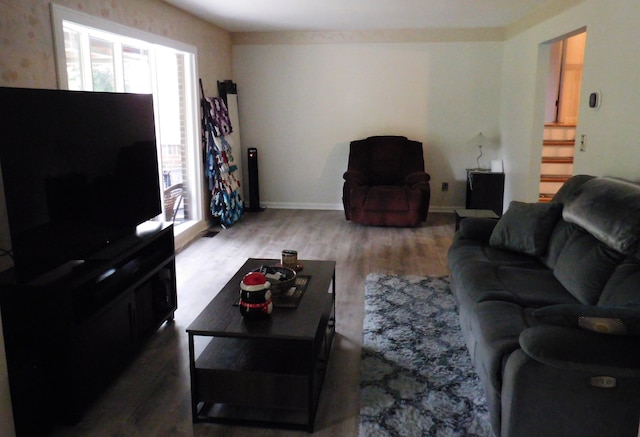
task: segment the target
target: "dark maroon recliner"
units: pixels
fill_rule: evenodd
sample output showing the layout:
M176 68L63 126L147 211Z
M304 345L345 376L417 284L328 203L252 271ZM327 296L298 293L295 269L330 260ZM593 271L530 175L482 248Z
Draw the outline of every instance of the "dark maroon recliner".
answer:
M374 136L364 139L351 142L348 167L343 176L345 182L343 188L343 202L346 219L359 224L377 226L414 227L426 220L430 201L430 175L424 171L424 161L422 143L410 140L402 136Z

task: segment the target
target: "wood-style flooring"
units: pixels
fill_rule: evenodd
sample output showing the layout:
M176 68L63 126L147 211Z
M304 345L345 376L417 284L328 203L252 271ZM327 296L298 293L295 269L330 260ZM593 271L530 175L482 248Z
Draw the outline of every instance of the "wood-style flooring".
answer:
M211 436L307 436L308 432L208 424L192 424L187 338L186 328L248 257L279 258L282 249L296 249L300 259L336 259L337 313L337 332L321 397L313 436L357 436L359 407L359 373L365 278L371 272L424 275L447 275L446 253L454 233L454 214L430 213L427 222L416 228L393 228L365 227L345 221L343 211L280 210L268 209L259 213L246 213L238 223L211 238L203 237L196 240L178 254L176 262L178 290L178 307L174 322L163 325L126 369L103 395L93 403L78 426L59 429L54 435L60 437Z

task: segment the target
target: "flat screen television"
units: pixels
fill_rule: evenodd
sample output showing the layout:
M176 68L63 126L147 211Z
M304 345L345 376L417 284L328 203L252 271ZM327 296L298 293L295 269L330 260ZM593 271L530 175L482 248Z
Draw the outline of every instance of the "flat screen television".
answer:
M136 226L158 215L161 211L161 205L152 95L13 88L0 88L0 158L11 240L11 248L0 248L11 251L17 282L28 281L70 261L88 259L113 244L135 234Z

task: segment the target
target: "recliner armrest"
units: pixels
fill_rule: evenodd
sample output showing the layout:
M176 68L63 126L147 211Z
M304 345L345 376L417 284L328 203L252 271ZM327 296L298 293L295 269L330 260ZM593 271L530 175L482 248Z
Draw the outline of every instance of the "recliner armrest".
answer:
M343 179L347 182L352 183L356 185L370 185L369 178L365 174L359 171L355 170L347 170L343 175Z
M564 370L587 372L595 376L628 377L640 377L640 340L634 336L607 335L581 329L562 326L546 325L538 325L525 330L520 334L519 341L522 350L533 359L541 363Z
M427 172L417 171L419 172L415 172L411 173L404 178L404 183L408 185L412 186L416 185L420 183L428 183L430 180L430 176Z

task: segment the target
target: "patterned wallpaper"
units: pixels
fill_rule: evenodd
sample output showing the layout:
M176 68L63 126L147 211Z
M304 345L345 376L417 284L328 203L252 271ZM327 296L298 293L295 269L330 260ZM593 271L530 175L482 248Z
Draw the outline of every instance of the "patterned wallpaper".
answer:
M56 0L56 4L148 32L196 46L198 50L199 73L202 78L206 89L216 89L216 81L231 78L231 38L229 33L159 0ZM0 86L30 87L37 88L57 88L50 10L50 1L42 0L0 0Z
M440 29L399 29L377 30L331 31L315 31L261 32L240 32L232 34L232 45L266 45L289 44L356 44L379 43L409 43L434 42L503 41L505 32L504 28L479 28L457 29L438 28Z

